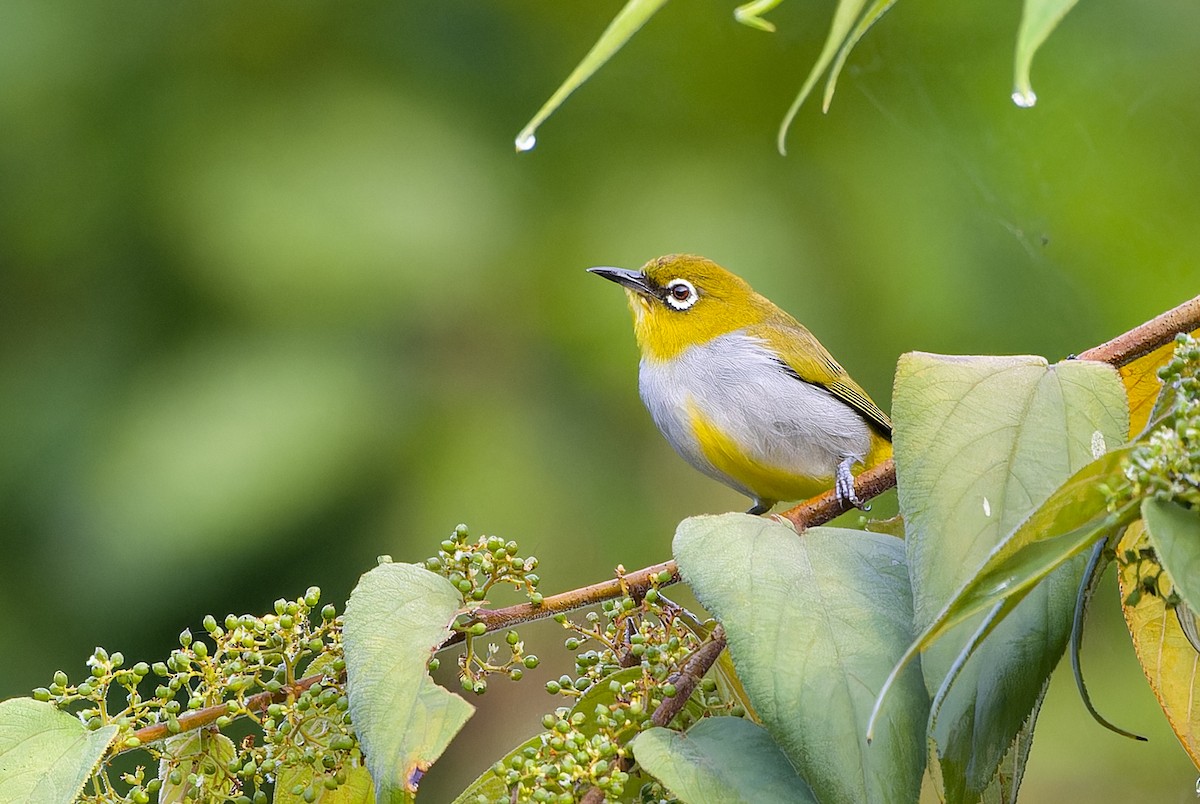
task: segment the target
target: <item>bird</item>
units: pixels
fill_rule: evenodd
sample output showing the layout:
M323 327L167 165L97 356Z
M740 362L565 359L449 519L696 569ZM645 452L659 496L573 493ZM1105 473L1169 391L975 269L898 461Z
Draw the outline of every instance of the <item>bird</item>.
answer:
M869 468L892 456L892 421L806 327L752 288L745 280L705 257L672 253L649 261L638 270L601 266L587 270L621 286L627 295L640 356L639 393L655 424L676 452L696 469L751 498L749 514L764 515L779 501L806 499L832 487L841 503L866 508L854 491L854 468Z

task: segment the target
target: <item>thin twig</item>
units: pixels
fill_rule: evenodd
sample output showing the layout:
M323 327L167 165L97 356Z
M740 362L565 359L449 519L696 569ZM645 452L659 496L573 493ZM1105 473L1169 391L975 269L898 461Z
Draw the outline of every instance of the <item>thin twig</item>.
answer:
M1198 296L1105 343L1087 350L1078 355L1078 359L1105 362L1115 366L1122 366L1170 342L1179 333L1196 331L1200 326L1200 296Z
M485 622L488 632L495 631L574 610L629 594L639 600L652 585L652 580L667 572L669 576L668 580L658 582L658 586L667 586L679 581L678 568L674 561L667 561L632 572L621 573L618 577L565 592L545 597L539 605L525 603L497 609L480 608L474 611L475 622ZM443 648L463 641L463 633L455 633L444 643Z
M325 674L313 674L275 692L265 691L246 698L245 706L248 711L264 711L273 703L282 703L292 695L297 695L310 687L323 678ZM177 719L179 727L175 733L180 733L212 725L220 717L229 713L226 703L222 703L181 714ZM149 725L135 731L131 736L137 738L141 746L173 736L166 722ZM121 753L139 746L123 747L115 753Z

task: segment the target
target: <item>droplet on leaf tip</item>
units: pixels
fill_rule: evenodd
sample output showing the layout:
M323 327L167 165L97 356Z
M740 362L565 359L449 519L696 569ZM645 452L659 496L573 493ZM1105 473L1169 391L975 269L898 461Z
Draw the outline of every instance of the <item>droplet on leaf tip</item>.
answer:
M533 149L536 144L536 136L532 133L522 132L515 141L515 147L518 152L526 152Z
M1018 90L1013 92L1012 97L1013 102L1019 107L1024 108L1031 108L1037 103L1037 95L1030 89L1025 90Z

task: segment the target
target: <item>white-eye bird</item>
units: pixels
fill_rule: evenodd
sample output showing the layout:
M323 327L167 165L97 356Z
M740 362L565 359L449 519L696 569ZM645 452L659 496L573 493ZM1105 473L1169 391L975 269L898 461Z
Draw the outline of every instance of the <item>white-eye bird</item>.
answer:
M803 325L750 287L744 280L705 258L693 255L667 255L646 263L639 271L598 266L587 270L624 286L633 315L635 335L641 353L639 393L659 429L678 453L695 468L754 499L749 514L765 514L777 501L805 499L833 486L841 500L863 507L854 491L852 470L881 462L892 455L891 420Z

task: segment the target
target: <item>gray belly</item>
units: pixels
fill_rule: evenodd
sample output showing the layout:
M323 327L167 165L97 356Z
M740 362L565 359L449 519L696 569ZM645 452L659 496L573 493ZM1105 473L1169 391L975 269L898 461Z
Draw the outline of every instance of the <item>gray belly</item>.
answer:
M704 455L692 429L689 405L731 438L757 463L795 474L820 478L833 477L837 464L847 457L862 459L870 449L870 433L867 424L857 412L819 386L804 382L783 370L761 340L736 332L690 348L670 362L642 359L638 385L643 400L658 428L680 455L699 470L749 495L753 492L715 468Z

